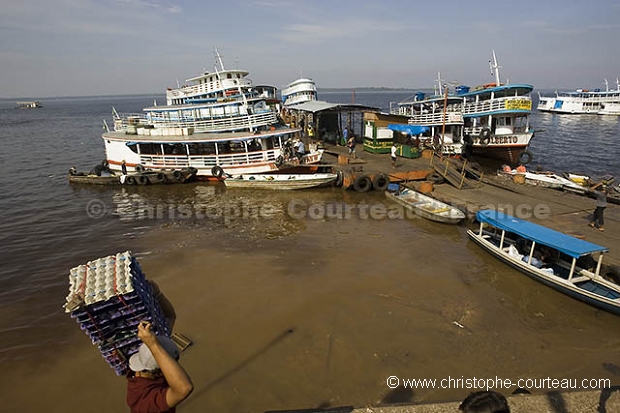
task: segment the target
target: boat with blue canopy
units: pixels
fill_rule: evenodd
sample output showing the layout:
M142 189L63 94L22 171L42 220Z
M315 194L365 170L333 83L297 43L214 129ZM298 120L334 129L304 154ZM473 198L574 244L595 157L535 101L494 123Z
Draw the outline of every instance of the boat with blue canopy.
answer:
M607 248L525 220L494 210L482 210L477 212L476 217L480 224L477 230L471 229L467 232L470 239L500 260L521 272L563 293L603 310L620 316L620 285L603 278L601 274L602 261L604 253L609 252Z

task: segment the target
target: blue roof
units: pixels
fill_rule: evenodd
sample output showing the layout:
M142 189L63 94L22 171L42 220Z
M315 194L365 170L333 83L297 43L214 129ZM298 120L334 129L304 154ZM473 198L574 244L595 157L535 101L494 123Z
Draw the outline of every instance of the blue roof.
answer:
M608 252L607 248L568 235L503 213L498 211L490 210L483 210L476 213L478 221L486 223L503 230L514 233L522 237L550 247L570 256L576 258L596 252Z
M387 128L394 131L405 133L413 135L417 135L428 131L430 127L417 125L401 124L388 124Z

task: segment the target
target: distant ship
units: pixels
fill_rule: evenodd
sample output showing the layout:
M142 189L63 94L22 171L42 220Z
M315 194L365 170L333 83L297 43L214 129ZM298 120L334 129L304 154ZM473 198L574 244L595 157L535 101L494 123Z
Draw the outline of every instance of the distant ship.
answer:
M42 106L39 101L20 101L22 102L17 102L17 108L23 108L28 109L37 108L41 108Z
M317 91L315 83L312 79L306 78L299 78L288 85L282 92L282 101L284 106L290 106L310 101L314 101L317 100Z

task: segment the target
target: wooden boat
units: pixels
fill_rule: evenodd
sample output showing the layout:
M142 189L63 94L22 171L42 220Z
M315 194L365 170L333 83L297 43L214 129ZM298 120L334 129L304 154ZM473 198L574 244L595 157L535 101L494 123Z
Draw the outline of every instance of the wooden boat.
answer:
M600 274L603 255L609 249L533 223L493 210L477 211L476 218L481 223L478 230L468 229L469 238L488 252L505 263L523 273L567 295L609 312L620 315L620 286L603 278ZM546 263L538 261L538 267L534 257L543 247L551 254ZM519 249L524 240L527 246Z
M182 183L189 182L195 179L197 171L196 168L185 168L177 170L165 171L146 171L129 174L124 176L116 173L110 173L99 175L76 171L72 168L69 173L68 178L70 183L98 185L145 185Z
M284 190L290 190L311 188L328 186L335 183L339 175L335 173L292 174L260 174L226 175L223 180L227 187Z
M408 188L400 187L397 191L393 192L388 190L385 194L387 198L400 204L422 217L433 221L450 224L456 224L465 218L465 214L462 211L455 207L440 201L434 198L423 194Z
M569 191L581 194L587 193L587 188L566 177L561 176L551 171L539 171L533 172L529 171L523 172L514 169L509 171L499 171L497 175L508 175L512 176L519 175L523 175L526 184L543 187Z

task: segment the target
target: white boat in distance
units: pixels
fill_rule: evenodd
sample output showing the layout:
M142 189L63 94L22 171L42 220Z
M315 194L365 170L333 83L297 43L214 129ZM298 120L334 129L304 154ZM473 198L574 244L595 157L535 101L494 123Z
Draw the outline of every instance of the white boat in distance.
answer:
M335 173L290 174L283 174L247 174L232 176L227 176L222 180L227 187L240 188L265 189L278 190L292 190L312 188L328 186L335 183L339 175Z
M197 169L199 178L217 178L211 173L216 165L235 174L271 172L278 170L280 166L295 162L305 164L317 163L322 159L323 150L313 150L303 156L301 160L289 159L293 154L286 150L286 145L299 135L300 129L287 127L278 117L280 103L276 96L276 88L269 86L253 86L247 71L225 68L221 57L216 49L216 61L213 72L205 72L186 81L191 84L167 90L167 105L146 107L143 114L119 114L113 109L114 131L106 131L103 136L107 160L111 169L118 171L124 159L129 170L147 168L156 170L192 167Z
M456 224L465 218L465 214L462 211L455 207L440 201L430 196L425 195L412 189L400 186L396 192L389 191L385 191L386 198L396 202L412 211L417 215L436 222L451 224Z
M620 114L620 81L616 78L616 90L610 90L607 80L605 78L605 90L597 89L592 90L584 89L580 89L570 92L555 92L554 96L543 96L539 94L539 102L536 109L543 112L548 112L564 114Z
M291 106L310 101L317 101L317 89L315 83L312 79L302 77L290 83L287 87L282 90L282 102L285 107Z

